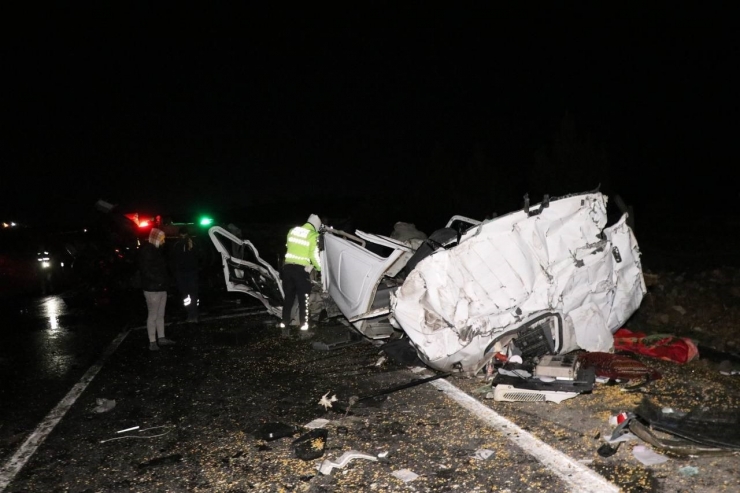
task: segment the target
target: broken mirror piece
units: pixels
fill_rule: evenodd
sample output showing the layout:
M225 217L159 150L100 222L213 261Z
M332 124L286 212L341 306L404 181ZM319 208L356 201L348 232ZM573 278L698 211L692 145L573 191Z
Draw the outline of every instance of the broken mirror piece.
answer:
M328 434L328 430L322 428L318 428L312 430L296 439L292 443L295 455L299 458L306 461L315 459L324 455Z
M257 430L254 432L254 436L259 439L266 441L272 441L280 438L289 437L295 435L298 431L297 427L277 422L271 422L269 423L265 423L259 426Z

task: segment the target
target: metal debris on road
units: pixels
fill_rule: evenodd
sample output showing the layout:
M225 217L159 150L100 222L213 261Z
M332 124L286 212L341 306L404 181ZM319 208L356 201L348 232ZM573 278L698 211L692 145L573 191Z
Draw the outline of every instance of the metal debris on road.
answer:
M327 459L322 462L318 469L321 474L329 475L334 468L342 468L353 459L364 459L372 461L378 461L375 456L367 454L355 450L351 450L346 452L335 461Z

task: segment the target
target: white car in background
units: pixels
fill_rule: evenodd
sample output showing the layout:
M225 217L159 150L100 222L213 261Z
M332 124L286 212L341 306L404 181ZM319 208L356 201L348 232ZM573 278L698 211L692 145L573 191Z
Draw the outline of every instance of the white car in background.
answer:
M405 242L360 231L350 234L328 228L323 233L322 283L325 291L354 328L369 339L382 339L405 333L424 363L440 371L477 372L494 354L512 344L521 346L544 345L550 354L562 354L579 348L591 351L608 351L612 346L612 334L637 310L646 291L641 268L639 248L625 214L615 223L607 227L607 197L597 191L554 199L483 222L459 216L421 242ZM247 263L232 256L214 240L222 254L229 290L239 290L261 299L273 314L279 315L280 276L258 257ZM270 297L261 291L268 284L279 286ZM210 234L229 234L219 228L212 228Z

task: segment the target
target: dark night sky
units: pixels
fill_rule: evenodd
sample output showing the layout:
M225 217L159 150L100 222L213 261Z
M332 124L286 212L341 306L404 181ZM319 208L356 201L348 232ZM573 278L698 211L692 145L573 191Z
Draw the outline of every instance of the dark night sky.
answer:
M729 176L736 160L739 40L730 7L704 7L688 10L631 3L608 7L503 7L479 9L467 4L440 11L425 3L376 2L362 9L189 10L180 6L88 10L68 7L16 14L3 44L0 218L36 223L68 222L88 217L99 198L132 210L173 211L247 205L302 195L355 195L366 201L389 200L398 203L396 220L425 209L472 214L512 206L525 193L558 195L602 186L644 206L660 196L679 203L695 191L703 201L739 198ZM576 125L558 152L563 121ZM593 156L610 167L587 166ZM553 164L542 174L542 156Z

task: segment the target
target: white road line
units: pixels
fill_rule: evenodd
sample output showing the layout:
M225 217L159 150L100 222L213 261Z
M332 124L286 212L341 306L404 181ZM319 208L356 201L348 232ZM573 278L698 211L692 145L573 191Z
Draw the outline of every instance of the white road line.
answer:
M0 470L0 493L4 490L25 465L39 447L97 374L105 361L118 347L131 331L127 330L118 335L110 344L95 364L89 368L80 380L41 422L15 453Z
M594 471L565 454L541 441L515 424L464 392L454 385L445 380L439 379L430 383L461 406L469 411L492 428L502 433L512 442L534 457L567 484L573 492L582 493L619 493L619 488Z

